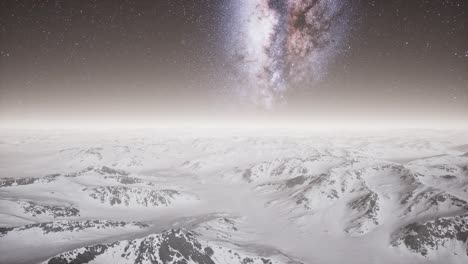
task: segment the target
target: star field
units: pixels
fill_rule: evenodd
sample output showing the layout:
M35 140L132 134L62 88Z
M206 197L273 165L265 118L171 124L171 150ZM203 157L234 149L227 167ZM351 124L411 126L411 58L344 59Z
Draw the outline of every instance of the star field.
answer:
M252 107L311 115L339 115L350 112L354 116L365 116L373 114L396 118L430 114L443 118L447 116L468 116L468 2L461 0L368 1L248 0L98 1L7 1L0 2L0 118L7 119L61 118L71 116L78 118L118 116L157 116L220 113L225 108L241 112Z

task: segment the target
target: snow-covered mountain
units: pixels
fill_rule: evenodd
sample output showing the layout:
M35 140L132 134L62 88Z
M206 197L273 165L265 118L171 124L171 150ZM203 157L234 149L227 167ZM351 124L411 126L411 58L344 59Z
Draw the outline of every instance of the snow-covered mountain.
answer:
M468 214L454 216L437 218L432 220L416 222L408 225L404 227L395 234L392 243L393 246L399 246L404 245L413 252L418 253L424 256L436 255L440 251L447 251L456 255L468 255L468 249L467 245L468 237Z
M159 234L150 235L143 238L132 240L117 241L109 244L102 244L90 246L63 253L50 259L46 263L50 264L59 263L87 263L91 262L100 263L165 263L169 264L184 263L191 263L210 264L215 263L238 264L250 263L253 264L261 264L298 263L284 255L276 254L272 256L266 257L251 254L246 251L234 246L230 247L211 241L206 241L200 238L196 233L180 229L172 229Z
M303 263L466 263L468 259L468 157L466 153L468 133L453 131L398 131L387 133L337 135L305 134L290 136L251 136L241 135L210 137L162 135L148 131L83 134L76 132L23 132L2 131L0 170L0 263Z

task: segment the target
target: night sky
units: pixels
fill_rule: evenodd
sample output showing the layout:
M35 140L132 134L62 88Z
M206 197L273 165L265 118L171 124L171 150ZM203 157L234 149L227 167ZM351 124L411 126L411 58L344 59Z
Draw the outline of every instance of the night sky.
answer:
M47 122L82 121L97 122L135 120L146 122L235 119L257 116L271 119L338 120L420 121L437 123L443 121L468 122L468 2L463 0L401 0L395 1L331 0L244 0L68 1L6 1L0 1L0 120L7 122Z

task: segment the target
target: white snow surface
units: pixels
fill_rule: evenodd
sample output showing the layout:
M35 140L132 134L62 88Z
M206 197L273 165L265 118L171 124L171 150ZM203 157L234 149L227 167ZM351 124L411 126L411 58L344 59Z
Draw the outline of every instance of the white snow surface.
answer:
M468 131L420 130L405 130L344 133L282 132L279 136L250 133L207 135L189 131L177 132L152 130L98 131L0 130L0 263L46 263L55 257L62 257L69 262L95 245L101 252L90 263L168 263L209 263L203 254L215 263L266 263L266 258L273 263L348 263L468 263ZM168 234L175 234L200 247L189 254L181 249L170 247L176 253L170 261L162 255L148 255L139 245L147 245L163 253ZM52 233L37 225L56 228ZM204 248L213 249L208 255Z

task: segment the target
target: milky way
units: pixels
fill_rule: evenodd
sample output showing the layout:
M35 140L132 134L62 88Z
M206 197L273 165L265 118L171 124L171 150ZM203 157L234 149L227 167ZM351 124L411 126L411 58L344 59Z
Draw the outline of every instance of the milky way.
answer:
M235 62L241 80L236 87L235 91L240 97L263 107L270 108L276 103L285 101L283 97L288 89L296 83L305 80L312 82L319 80L326 72L327 67L333 58L340 50L347 31L349 11L346 1L334 0L239 0L234 8L233 25L229 41L233 44L230 48L231 54Z

